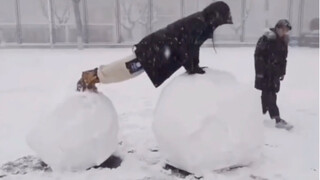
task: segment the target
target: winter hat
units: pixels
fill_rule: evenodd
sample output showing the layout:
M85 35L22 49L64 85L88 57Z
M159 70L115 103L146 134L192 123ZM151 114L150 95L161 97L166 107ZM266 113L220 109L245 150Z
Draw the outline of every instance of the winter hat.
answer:
M286 27L290 30L292 29L292 27L290 23L287 19L282 19L280 20L276 23L275 28L279 28Z

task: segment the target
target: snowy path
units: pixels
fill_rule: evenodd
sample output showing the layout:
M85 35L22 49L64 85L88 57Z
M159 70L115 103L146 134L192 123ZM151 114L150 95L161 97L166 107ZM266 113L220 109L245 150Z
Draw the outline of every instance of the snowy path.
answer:
M28 155L34 154L26 143L25 136L36 123L39 118L75 89L75 84L83 70L93 68L101 64L110 62L130 53L131 49L89 49L81 51L75 50L53 50L42 49L38 50L0 50L0 164ZM296 127L291 133L273 128L274 124L267 116L260 120L264 124L265 136L265 144L261 160L249 167L240 169L227 173L218 174L214 173L206 175L204 179L229 180L247 180L251 174L274 180L299 180L303 179L314 180L318 179L319 141L319 49L301 48L289 48L287 75L281 85L281 90L277 97L282 117ZM109 97L113 102L119 114L120 133L119 138L121 142L116 154L124 158L122 165L117 169L92 170L79 173L60 173L38 174L34 173L23 176L11 176L4 179L115 179L181 179L170 176L168 171L162 170L163 161L159 152L152 151L158 148L152 132L151 125L153 117L153 110L161 90L170 79L161 88L155 89L144 73L136 79L119 84L105 85L98 86L99 90ZM201 65L232 73L239 81L253 87L254 70L253 65L253 56L254 48L217 48L217 54L210 48L203 48L201 52ZM182 67L174 76L184 72Z

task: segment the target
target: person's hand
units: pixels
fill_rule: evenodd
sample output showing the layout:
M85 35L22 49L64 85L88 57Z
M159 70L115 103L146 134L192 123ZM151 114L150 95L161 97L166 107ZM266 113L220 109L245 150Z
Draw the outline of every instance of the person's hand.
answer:
M80 79L77 83L77 91L84 91L88 90L90 91L97 92L97 88L96 88L95 84L100 82L98 77L97 74L97 68L96 68L92 70L85 71L82 73L82 77Z
M195 68L189 71L186 72L189 74L205 74L205 73L204 69L208 67L195 67Z
M279 79L280 81L284 80L284 75L282 77L281 75Z

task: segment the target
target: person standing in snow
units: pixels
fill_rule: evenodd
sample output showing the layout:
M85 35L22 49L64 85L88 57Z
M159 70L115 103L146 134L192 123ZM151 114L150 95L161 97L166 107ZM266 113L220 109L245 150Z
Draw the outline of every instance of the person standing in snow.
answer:
M213 38L213 33L215 29L224 24L233 24L229 6L223 2L219 1L213 3L206 7L203 11L195 13L187 17L181 19L143 38L138 44L134 45L134 51L133 55L124 58L111 64L103 65L97 68L83 72L81 78L77 84L77 90L80 91L91 90L96 91L95 83L103 83L105 84L124 81L135 77L145 71L155 87L158 87L176 71L183 66L186 70L188 74L205 74L203 67L199 67L199 54L200 46L208 39Z
M283 80L286 73L286 69L288 49L289 36L288 34L292 27L291 26L289 21L285 19L280 19L276 24L274 28L272 28L261 37L258 41L256 47L254 56L255 62L255 88L262 91L261 99L262 101L262 109L264 115L268 110L271 119L275 119L277 128L283 128L288 130L293 127L280 117L279 109L276 102L277 98L277 94L280 89L280 81Z

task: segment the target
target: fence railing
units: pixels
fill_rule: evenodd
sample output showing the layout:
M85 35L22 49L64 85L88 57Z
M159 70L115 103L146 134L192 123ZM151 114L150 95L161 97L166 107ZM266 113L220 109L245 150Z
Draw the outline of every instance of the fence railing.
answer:
M148 34L178 19L200 10L213 1L211 0L6 0L0 2L0 11L4 11L2 19L0 16L0 42L3 48L7 45L17 45L21 46L28 45L47 45L51 47L65 45L78 45L82 46L99 45L129 45L135 43ZM251 0L226 0L231 9L235 23L234 25L222 28L215 33L215 38L218 44L246 44L255 43L256 39L262 34L263 29L274 24L277 19L286 18L293 22L293 36L298 37L304 32L309 29L304 26L314 18L319 18L319 1L317 0L263 0L259 1ZM304 10L308 7L308 11Z

